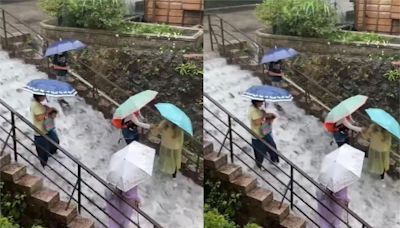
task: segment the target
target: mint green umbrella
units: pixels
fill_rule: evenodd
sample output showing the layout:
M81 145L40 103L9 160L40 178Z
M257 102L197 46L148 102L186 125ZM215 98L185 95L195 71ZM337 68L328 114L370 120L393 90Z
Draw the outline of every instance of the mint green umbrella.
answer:
M400 139L400 126L398 122L397 122L395 118L385 111L381 109L375 108L370 108L366 110L366 111L373 122L374 122L394 135L398 138Z
M151 101L154 100L158 92L150 90L146 90L132 96L118 107L115 112L113 118L114 119L122 119L128 116L134 112L138 111Z
M341 102L330 111L325 119L325 123L335 123L344 118L347 116L351 115L353 113L363 105L364 105L368 97L363 95L357 95L352 97L351 97Z

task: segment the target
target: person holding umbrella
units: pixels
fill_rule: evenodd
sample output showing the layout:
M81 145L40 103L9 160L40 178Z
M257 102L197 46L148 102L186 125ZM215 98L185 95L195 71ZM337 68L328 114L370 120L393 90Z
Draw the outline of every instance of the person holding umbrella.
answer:
M150 90L146 90L132 96L127 100L120 105L116 110L113 116L112 123L115 127L121 129L122 134L127 144L139 140L139 127L143 129L150 129L151 125L144 122L145 118L141 115L140 109L141 109L153 100L154 100L158 92Z
M110 216L109 224L108 228L117 228L121 227L126 228L130 227L130 219L134 213L134 209L138 208L140 203L140 198L138 192L138 185L147 179L152 176L155 153L154 149L138 142L132 142L116 153L112 155L107 176L107 181L110 183L112 191L107 190L106 195L108 202L106 209L107 214ZM137 223L139 224L139 215Z
M260 138L263 138L263 135L261 131L261 127L265 118L265 112L262 111L261 108L263 105L263 101L256 100L252 100L248 115L249 117L251 129L254 134ZM256 164L257 167L261 169L263 160L266 153L267 149L266 145L259 139L255 137L252 136L252 145L255 156Z
M152 129L151 134L153 136L161 136L159 165L162 172L171 175L174 179L181 166L182 152L184 140L184 135L183 131L185 131L191 135L193 135L192 125L189 117L180 109L174 105L169 103L157 103L156 107L160 113L165 119L161 121L157 127Z
M389 168L390 153L392 142L392 134L400 139L400 126L398 122L388 113L381 109L372 108L365 110L371 119L374 123L370 125L368 129L364 129L361 134L361 137L369 141L370 141L369 149L368 154L368 171L372 174L377 174L381 176L381 179L384 179L384 174Z
M328 114L325 119L324 125L327 131L333 134L335 141L339 147L344 144L349 143L349 130L352 130L356 132L361 132L362 128L354 125L355 121L352 119L351 114L357 111L361 106L365 104L368 98L367 96L360 95L356 95L345 100L341 102L331 110Z
M343 217L344 207L348 207L350 200L348 196L347 187L357 181L361 176L364 157L364 153L361 151L345 143L344 145L325 156L322 163L319 178L319 180L322 185L325 192L317 190L318 208L320 219L320 227L323 228L341 227L342 222L349 223Z
M282 82L284 74L282 68L282 60L294 57L294 56L299 55L297 51L291 48L279 48L275 47L264 54L263 58L262 56L261 64L268 64L267 70L267 75L271 78L272 82L272 86L278 87L282 87Z
M40 79L36 79L29 82L23 89L24 90L33 93L33 100L31 104L30 109L32 115L32 119L33 125L39 130L34 132L34 141L41 165L44 167L47 165L48 158L50 154L55 154L57 149L49 142L45 139L44 135L46 135L52 139L57 145L59 141L58 138L55 134L50 133L46 130L44 122L48 117L48 113L54 109L42 104L46 98L46 95L51 96L57 97L68 96L75 96L77 93L75 89L70 85L68 83L60 82L56 80Z

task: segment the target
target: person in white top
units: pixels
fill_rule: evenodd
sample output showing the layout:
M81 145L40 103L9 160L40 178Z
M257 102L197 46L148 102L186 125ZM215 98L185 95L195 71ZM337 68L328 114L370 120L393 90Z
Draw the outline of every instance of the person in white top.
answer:
M127 117L123 119L122 124L122 133L125 140L127 144L130 144L131 142L139 140L139 131L144 129L147 130L151 128L152 126L151 124L145 123L145 119L142 114L138 111L133 113Z
M351 130L358 133L362 131L362 128L355 125L356 123L351 116L351 115L348 116L342 119L335 123L335 130L333 133L334 138L338 146L339 147L346 143L349 144L349 130Z

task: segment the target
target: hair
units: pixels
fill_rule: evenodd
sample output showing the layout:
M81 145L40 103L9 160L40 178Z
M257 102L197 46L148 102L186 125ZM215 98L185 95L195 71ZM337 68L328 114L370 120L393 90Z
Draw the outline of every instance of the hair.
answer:
M261 103L260 102L262 103L262 101L256 100L251 100L252 105L256 107L257 107L257 103Z
M271 113L266 113L265 118L267 120L272 120L276 118L275 114Z
M33 94L33 97L35 101L40 102L39 99L39 98L45 96L43 95Z
M382 137L382 142L384 142L390 139L391 136L390 133L381 127L375 124L370 125L372 126L372 132L375 133L380 133Z
M164 126L164 130L167 130L168 128L172 128L173 132L173 136L171 137L175 138L178 137L181 131L181 129L179 128L174 124L169 121L166 121L166 124Z
M58 111L57 110L53 108L53 109L50 110L48 114L48 115L57 114L58 114Z

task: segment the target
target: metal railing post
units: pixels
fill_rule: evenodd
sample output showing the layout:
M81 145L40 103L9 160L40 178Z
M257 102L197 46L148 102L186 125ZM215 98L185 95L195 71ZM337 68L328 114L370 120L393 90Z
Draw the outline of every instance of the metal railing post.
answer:
M4 41L5 47L7 50L8 46L8 40L7 33L6 22L5 11L6 10L2 9L2 17L3 23L4 37Z
M293 188L294 176L294 170L293 166L291 166L290 171L290 179L291 177L290 182L290 206L293 211L293 208L294 204L293 201L294 201L293 194L294 196L293 192Z
M212 34L213 30L212 29L211 20L211 16L209 15L207 15L208 17L209 33L210 37L211 50L214 51L213 41Z
M224 57L226 53L225 50L225 45L224 32L223 21L221 18L220 20L221 35L222 43L222 49Z
M17 146L16 135L15 120L15 116L13 112L11 112L11 116L12 130L13 145L14 153L14 159L16 162L18 157L17 150ZM4 14L4 9L3 12Z
M232 131L231 118L228 114L229 133L229 137L230 149L230 153L231 161L233 164L234 157L233 150Z
M81 213L81 167L78 163L78 182L77 186L78 192L78 212Z

